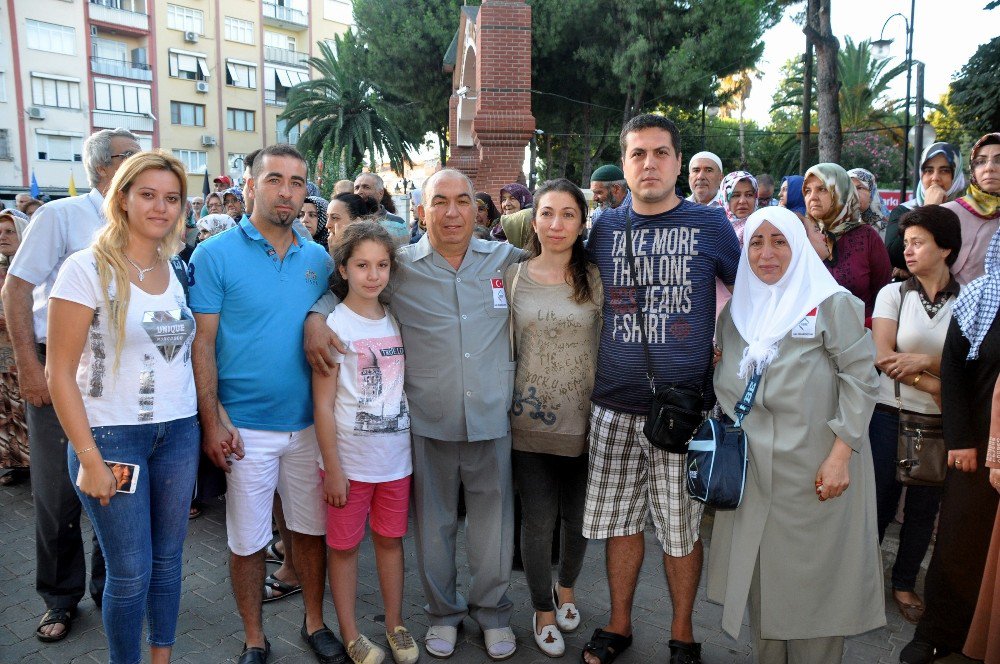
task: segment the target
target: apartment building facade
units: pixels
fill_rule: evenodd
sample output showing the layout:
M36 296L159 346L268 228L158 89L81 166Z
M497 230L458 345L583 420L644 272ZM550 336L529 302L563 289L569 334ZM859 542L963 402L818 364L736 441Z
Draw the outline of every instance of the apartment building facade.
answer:
M123 126L136 134L142 147L170 149L187 166L189 190L201 191L204 174L242 176L244 155L273 142L297 140L299 127L288 127L276 117L284 110L289 88L310 78L306 58L318 54L317 43L349 30L353 22L351 0L7 0L0 8L0 200L30 187L32 172L42 191L55 196L65 195L71 177L80 190L88 186L82 163L82 142L92 131Z

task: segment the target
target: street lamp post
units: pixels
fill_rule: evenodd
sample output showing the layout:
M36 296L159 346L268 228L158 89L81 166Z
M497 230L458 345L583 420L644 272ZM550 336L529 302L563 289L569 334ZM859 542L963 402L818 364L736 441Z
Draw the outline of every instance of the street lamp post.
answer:
M911 9L909 21L902 13L896 13L888 17L884 23L880 32L880 38L872 43L873 53L886 55L893 40L884 38L884 31L890 20L897 16L903 19L906 26L906 61L907 77L904 122L904 139L902 165L902 172L900 188L900 204L906 200L909 143L911 92L912 69L913 63L912 51L913 45L913 24L916 0L911 0Z

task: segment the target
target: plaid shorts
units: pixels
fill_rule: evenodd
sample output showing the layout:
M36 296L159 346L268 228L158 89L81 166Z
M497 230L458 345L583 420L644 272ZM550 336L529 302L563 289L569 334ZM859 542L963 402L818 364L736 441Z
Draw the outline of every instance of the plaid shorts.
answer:
M651 512L656 534L666 554L673 557L681 557L690 553L698 539L704 505L688 496L685 481L686 456L666 452L652 446L641 432L646 416L618 412L593 404L590 422L590 464L583 527L583 535L591 540L632 535L643 531L647 514Z

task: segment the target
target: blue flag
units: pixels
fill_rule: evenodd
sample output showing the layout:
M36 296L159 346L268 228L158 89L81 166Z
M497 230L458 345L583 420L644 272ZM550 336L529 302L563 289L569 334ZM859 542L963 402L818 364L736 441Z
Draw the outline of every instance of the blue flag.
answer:
M32 169L30 188L30 193L33 198L38 199L40 196L40 189L36 179L34 171Z

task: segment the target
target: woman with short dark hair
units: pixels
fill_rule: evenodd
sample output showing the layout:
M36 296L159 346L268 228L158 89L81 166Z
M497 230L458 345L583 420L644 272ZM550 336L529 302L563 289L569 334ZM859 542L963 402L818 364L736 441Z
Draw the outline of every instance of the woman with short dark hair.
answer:
M897 445L900 410L941 418L941 354L959 287L949 271L961 247L961 232L957 216L948 209L935 205L925 205L904 215L899 225L904 237L904 256L910 277L906 282L888 284L877 295L871 327L877 351L875 364L881 371L878 400L869 428L875 471L880 542L896 512L903 486L896 478ZM892 596L904 620L916 624L923 612L923 601L915 592L917 575L930 542L941 497L941 487L912 485L907 488L904 520L892 572Z

